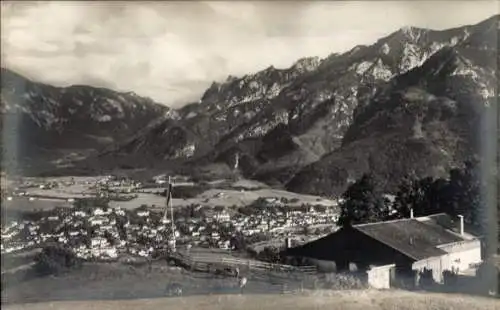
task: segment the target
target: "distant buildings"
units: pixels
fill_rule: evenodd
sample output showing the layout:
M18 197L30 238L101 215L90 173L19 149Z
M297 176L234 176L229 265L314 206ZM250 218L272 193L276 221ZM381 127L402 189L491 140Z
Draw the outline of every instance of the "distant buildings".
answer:
M169 243L172 235L172 223L150 209L142 207L134 210L127 210L120 208L95 207L88 205L82 208L70 209L53 209L35 221L13 222L9 225L2 227L2 253L21 250L30 246L40 246L47 242L60 242L72 247L79 257L89 259L113 259L123 253L138 255L150 255L153 249ZM291 233L302 231L305 226L318 227L334 227L337 215L336 210L329 208L318 209L306 207L287 210L287 201L279 198L261 198L258 202L267 207L256 208L249 214L243 214L225 207L208 207L201 204L193 207L189 213L183 212L175 216L175 233L178 245L189 244L204 247L230 248L230 240L234 234L239 233L250 238L256 235L266 234L271 238L280 238ZM88 180L86 185L96 188L93 195L108 196L113 193L135 189L142 184L129 180L108 176L94 182ZM33 183L25 184L24 188L41 187L45 188L67 186L64 182L54 183ZM17 189L11 193L14 196L30 195L23 190ZM224 193L218 193L217 198L224 199ZM68 186L76 184L72 179ZM162 177L155 179L161 183ZM74 202L72 197L67 201Z

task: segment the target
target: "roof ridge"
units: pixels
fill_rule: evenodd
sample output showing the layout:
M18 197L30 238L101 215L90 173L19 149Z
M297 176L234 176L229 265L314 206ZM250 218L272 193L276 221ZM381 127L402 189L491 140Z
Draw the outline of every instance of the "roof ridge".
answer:
M390 220L377 222L367 223L353 225L353 227L363 227L373 225L383 224L388 223L400 222L404 221L413 220L416 218L404 218L400 219Z
M444 212L439 212L441 213L436 213L434 214L421 216L410 218L404 218L391 220L383 221L369 223L357 224L352 226L355 227L360 227L372 225L382 224L387 223L391 223L403 221L414 220L430 218L441 215L445 215L450 216L450 215Z
M423 219L428 218L434 218L432 217L447 215L445 216L453 217L453 216L445 212L442 212L438 213L427 215L416 217L415 218Z

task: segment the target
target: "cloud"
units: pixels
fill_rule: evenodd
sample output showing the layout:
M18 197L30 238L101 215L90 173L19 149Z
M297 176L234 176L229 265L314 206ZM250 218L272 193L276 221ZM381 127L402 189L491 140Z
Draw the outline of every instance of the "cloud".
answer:
M407 1L384 2L375 1L331 2L172 2L14 2L2 1L1 29L2 41L2 64L33 79L60 86L75 84L86 84L134 92L171 106L179 106L200 98L205 88L215 80L224 80L229 75L241 75L257 71L272 65L276 67L287 67L300 58L307 56L325 57L331 53L346 51L358 44L369 44L403 26L408 25L441 29L474 23L486 18L498 11L497 1L430 1Z

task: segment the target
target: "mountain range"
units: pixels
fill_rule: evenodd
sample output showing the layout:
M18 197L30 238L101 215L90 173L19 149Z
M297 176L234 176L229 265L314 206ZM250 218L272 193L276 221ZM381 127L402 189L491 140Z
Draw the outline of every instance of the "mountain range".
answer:
M2 127L2 147L6 148L2 164L11 168L17 166L22 171L27 172L50 167L50 163L57 164L84 158L99 151L105 146L123 141L160 116L170 112L169 108L132 93L119 93L108 89L79 85L61 88L34 82L10 70L2 68L1 75L1 103L0 108Z
M323 59L313 57L300 59L288 69L267 68L259 72L241 77L229 76L224 82L214 82L205 92L199 101L175 110L136 95L86 86L58 88L33 82L7 69L2 69L2 93L1 108L4 137L19 136L16 157L23 167L39 167L48 162L61 164L73 161L72 167L88 170L106 170L114 168L181 168L185 171L198 171L212 167L285 187L293 191L326 195L338 195L351 182L369 170L386 181L386 189L391 191L403 175L439 176L468 158L479 155L481 119L498 98L498 48L499 18L498 14L478 24L440 31L411 27L402 28L368 46L357 46L343 54L332 54Z

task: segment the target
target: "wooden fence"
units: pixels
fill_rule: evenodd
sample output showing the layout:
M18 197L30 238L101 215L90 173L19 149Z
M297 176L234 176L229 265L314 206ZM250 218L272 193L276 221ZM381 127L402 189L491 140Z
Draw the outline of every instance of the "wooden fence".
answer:
M231 267L247 268L250 270L292 272L298 272L308 274L313 274L317 272L317 266L295 266L280 264L269 263L255 260L238 258L236 257L225 257L218 255L198 255L192 256L176 253L171 257L178 260L185 265L195 269L208 270L210 266Z

